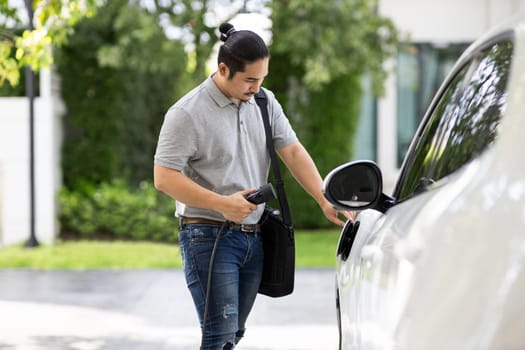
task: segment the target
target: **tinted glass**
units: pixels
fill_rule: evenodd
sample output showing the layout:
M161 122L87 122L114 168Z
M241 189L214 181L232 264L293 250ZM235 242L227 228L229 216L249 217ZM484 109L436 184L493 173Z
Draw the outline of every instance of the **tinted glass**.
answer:
M397 166L401 165L411 141L421 120L433 97L461 54L469 46L465 44L450 44L445 46L441 45L415 43L404 47L404 50L400 50L397 59L397 123L398 127L397 134Z
M402 200L412 195L425 190L428 185L450 174L478 155L484 150L495 140L498 126L506 106L506 89L512 54L512 44L509 40L496 43L484 50L466 65L461 70L450 83L434 109L421 135L406 164L403 173L402 183L398 184L398 200Z
M340 204L347 206L358 207L366 206L375 200L379 192L379 178L374 168L367 165L356 164L340 171L331 178L329 185L327 189L329 196Z

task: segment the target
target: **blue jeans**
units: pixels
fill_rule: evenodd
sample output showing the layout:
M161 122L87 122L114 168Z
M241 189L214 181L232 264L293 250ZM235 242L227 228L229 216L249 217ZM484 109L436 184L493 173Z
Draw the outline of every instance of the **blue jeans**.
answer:
M220 235L215 255L212 272L208 311L204 331L202 350L214 350L233 349L242 337L245 330L245 323L254 303L262 277L263 257L263 251L262 240L259 234L232 230L228 227L224 227ZM215 225L199 224L185 224L180 227L179 239L187 286L191 293L199 318L202 330L204 315L210 258L220 227Z

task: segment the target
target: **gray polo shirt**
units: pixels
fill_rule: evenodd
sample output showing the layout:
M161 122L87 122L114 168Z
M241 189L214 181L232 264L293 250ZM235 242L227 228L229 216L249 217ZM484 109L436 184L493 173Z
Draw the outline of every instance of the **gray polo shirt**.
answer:
M253 97L248 102L242 102L238 106L227 98L217 87L214 80L210 77L182 98L168 110L161 128L154 160L155 164L179 171L203 187L220 194L227 195L250 188L257 188L268 182L270 158L266 148L266 140L264 126L259 108ZM268 99L268 108L274 146L279 149L297 141L297 137L277 100L271 91L264 89ZM223 221L224 217L220 213L196 207L187 206L176 200L176 216L199 217ZM258 222L265 205L259 205L257 210L245 219L242 223L252 224Z

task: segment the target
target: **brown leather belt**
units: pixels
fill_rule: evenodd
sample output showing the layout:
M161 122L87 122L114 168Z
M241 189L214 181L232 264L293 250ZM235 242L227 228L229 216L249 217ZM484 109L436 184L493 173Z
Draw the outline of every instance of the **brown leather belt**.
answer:
M255 233L253 232L261 233L261 226L258 224L244 224L230 223L228 227L233 230L240 231L248 233ZM191 217L183 217L182 220L182 224L202 224L222 226L225 222L203 218Z

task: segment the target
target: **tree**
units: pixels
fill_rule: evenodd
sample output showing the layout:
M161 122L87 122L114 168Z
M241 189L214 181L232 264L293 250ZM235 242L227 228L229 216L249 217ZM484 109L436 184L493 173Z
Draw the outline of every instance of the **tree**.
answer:
M24 8L24 4L30 4L31 0L19 1L0 0L0 39L0 87L7 81L12 86L18 84L20 76L19 72L21 67L29 66L37 72L40 68L50 66L53 62L53 47L60 46L66 42L68 33L70 33L74 24L84 17L93 15L97 6L101 4L102 0L32 0L32 8L35 16L30 28L23 30L23 18L28 22L28 11Z
M151 178L151 168L158 132L165 112L187 86L185 68L187 64L183 46L180 42L168 39L156 15L139 6L139 0L111 0L106 3L95 16L80 21L75 27L75 32L61 48L57 50L56 67L62 81L62 95L67 111L64 117L64 137L62 159L65 186L71 189L78 189L86 184L97 185L118 178L135 185L143 180Z
M273 38L272 53L286 54L289 62L299 74L300 83L310 90L318 91L331 82L342 76L371 74L376 91L380 92L386 73L383 67L384 62L397 51L399 39L397 30L391 21L377 14L377 0L273 0L271 4L273 27Z
M326 175L329 170L349 160L352 153L352 140L358 121L361 92L361 78L366 74L372 78L376 93L382 93L382 83L387 73L383 68L384 62L396 52L399 42L398 33L391 21L377 14L377 1L371 0L272 0L271 13L273 41L271 47L270 75L264 84L275 91L300 138L312 155L322 175ZM292 180L286 181L295 223L301 227L317 227L327 223L315 205Z
M160 17L166 19L170 26L177 29L177 38L187 44L189 60L189 73L192 75L194 83L199 83L206 77L208 73L206 65L211 56L214 47L217 42L217 28L223 22L227 22L240 13L248 11L247 6L248 1L214 0L154 0L154 10L158 13ZM254 7L250 10L255 11L260 10L264 4L264 1L253 1Z

